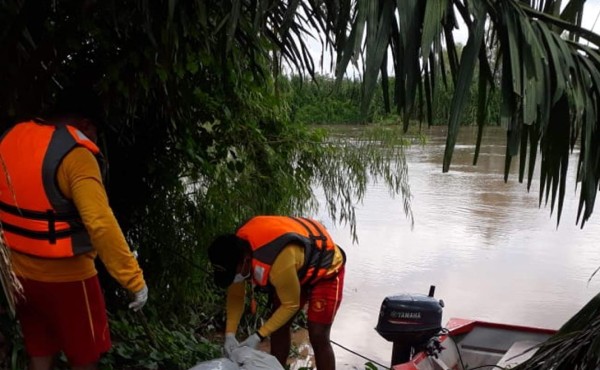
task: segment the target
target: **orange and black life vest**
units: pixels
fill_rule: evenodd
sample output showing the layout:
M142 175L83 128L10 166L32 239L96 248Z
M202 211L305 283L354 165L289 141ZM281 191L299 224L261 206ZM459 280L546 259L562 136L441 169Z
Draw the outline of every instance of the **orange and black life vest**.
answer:
M236 235L250 243L252 254L252 262L253 280L256 285L262 287L267 286L270 271L273 263L280 252L290 243L298 244L304 247L305 265L297 272L301 285L311 284L326 276L329 268L332 264L336 246L324 226L317 221L306 218L301 218L281 216L255 216L248 221L237 230Z
M92 245L88 234L72 201L64 197L57 184L56 175L59 166L66 155L77 146L85 147L95 155L102 167L103 162L99 148L79 130L70 125L40 123L35 121L26 121L18 124L11 128L0 140L0 219L7 244L12 250L31 255L46 258L64 258L92 251Z

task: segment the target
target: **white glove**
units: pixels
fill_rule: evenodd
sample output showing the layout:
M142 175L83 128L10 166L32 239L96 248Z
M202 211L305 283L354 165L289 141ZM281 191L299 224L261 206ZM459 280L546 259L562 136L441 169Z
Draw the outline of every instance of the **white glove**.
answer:
M234 333L226 333L225 338L224 346L224 350L227 356L227 357L231 357L231 353L239 346L239 342L236 338Z
M134 293L134 297L132 302L129 304L129 308L134 310L132 311L139 311L145 304L148 298L148 289L146 285L144 285L144 287L140 290L139 291Z
M257 349L258 345L261 341L261 340L260 336L256 333L255 333L251 335L245 340L239 344L240 347L245 346L255 349Z

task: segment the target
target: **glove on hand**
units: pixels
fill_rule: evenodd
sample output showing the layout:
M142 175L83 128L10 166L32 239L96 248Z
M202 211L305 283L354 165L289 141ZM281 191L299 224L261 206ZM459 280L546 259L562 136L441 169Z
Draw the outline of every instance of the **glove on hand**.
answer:
M226 354L228 358L229 357L230 357L232 352L239 346L239 342L238 341L235 337L235 333L228 333L225 335L224 350Z
M146 285L144 285L144 287L140 290L138 292L134 293L134 297L132 302L129 304L129 308L134 310L132 311L139 311L145 304L148 298L148 289Z
M255 349L257 349L258 345L261 341L261 340L260 336L256 333L254 333L245 340L239 344L240 347L245 346Z

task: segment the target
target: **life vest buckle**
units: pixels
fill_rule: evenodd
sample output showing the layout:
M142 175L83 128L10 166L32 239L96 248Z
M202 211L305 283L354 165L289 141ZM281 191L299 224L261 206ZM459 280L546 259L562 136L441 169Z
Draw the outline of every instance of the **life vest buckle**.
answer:
M55 214L54 210L50 209L46 212L48 219L48 239L50 244L56 244L56 231L55 218Z

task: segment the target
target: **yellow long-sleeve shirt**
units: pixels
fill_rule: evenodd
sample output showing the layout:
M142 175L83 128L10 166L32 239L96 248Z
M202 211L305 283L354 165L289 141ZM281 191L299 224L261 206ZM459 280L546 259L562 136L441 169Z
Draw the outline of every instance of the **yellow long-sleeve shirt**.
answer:
M266 337L284 325L297 313L300 308L300 302L301 286L298 277L298 272L304 264L304 248L296 244L289 244L281 251L274 261L269 274L269 282L273 286L281 304L278 308L258 331L261 336ZM233 284L228 288L226 306L227 311L226 328L226 333L236 333L244 310L245 294L245 282L242 282ZM340 269L344 262L342 252L336 247L332 265L328 271L328 274L334 274Z
M99 166L93 154L85 148L77 147L67 154L58 168L56 177L59 188L65 197L73 201L89 234L94 250L88 253L66 258L53 259L36 257L12 251L12 262L15 273L19 276L29 279L47 282L70 282L89 278L97 274L94 263L94 259L99 256L110 274L126 289L132 292L138 292L145 284L142 271L137 261L131 252L117 221L109 205L106 193L102 181Z

